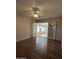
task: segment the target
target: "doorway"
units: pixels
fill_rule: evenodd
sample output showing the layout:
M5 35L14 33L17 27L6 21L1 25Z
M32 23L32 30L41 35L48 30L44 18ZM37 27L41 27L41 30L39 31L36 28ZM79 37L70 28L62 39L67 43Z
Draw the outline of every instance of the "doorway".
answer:
M46 37L47 39L48 35L48 23L33 23L33 36L35 36Z

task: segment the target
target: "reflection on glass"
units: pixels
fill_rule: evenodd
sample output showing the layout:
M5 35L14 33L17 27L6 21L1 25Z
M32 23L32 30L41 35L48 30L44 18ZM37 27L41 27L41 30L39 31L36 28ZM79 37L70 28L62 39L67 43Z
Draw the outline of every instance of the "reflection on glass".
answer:
M41 52L44 53L46 52L47 46L47 39L43 37L36 37L36 50Z

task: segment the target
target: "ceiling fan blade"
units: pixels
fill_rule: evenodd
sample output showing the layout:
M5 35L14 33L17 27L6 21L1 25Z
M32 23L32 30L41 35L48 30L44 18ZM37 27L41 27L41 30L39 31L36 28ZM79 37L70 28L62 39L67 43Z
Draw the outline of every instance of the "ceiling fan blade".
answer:
M32 11L32 8L26 8L23 10L27 11L30 10L28 11Z

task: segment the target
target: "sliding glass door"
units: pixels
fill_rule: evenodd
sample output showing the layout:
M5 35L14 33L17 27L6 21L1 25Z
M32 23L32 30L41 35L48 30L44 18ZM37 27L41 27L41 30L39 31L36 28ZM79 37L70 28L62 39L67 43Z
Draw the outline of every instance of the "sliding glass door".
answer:
M44 37L48 37L48 23L33 23L33 36L39 36Z

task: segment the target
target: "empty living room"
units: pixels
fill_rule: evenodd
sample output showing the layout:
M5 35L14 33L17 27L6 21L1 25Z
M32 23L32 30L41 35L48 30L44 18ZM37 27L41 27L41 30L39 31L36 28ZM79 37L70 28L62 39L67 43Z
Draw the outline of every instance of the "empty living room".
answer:
M62 42L62 0L16 0L16 58L19 59L17 58L22 59L20 58L29 59L62 59L62 44L61 46Z

